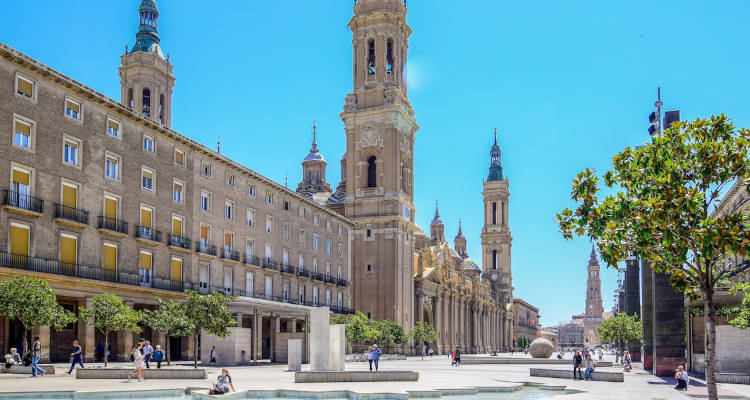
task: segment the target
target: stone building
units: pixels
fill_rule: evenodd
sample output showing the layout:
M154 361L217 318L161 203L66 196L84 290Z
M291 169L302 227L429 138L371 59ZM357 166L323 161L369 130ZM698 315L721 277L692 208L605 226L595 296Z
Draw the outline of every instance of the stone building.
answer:
M584 315L584 344L587 346L597 346L601 344L601 339L598 330L599 325L603 322L603 307L601 293L601 285L600 268L594 247L592 247L587 269L587 280L586 305Z
M0 218L0 280L19 274L47 279L62 305L74 312L90 303L92 296L105 292L116 293L135 309L156 307L158 299L183 299L185 289L240 295L230 308L238 320L237 337L247 340L220 358L239 360L241 351L247 361L260 359L285 360L284 337L301 337L309 307L329 305L334 312L351 312L351 240L354 226L349 219L170 129L173 84L172 65L162 51L157 28L159 13L154 0L143 0L138 10L140 19L135 45L120 58L121 98L118 102L3 44L0 48L0 130L9 134L0 135L0 178L3 197ZM95 344L104 342L102 334L82 321L56 332L46 327L33 330L42 339L44 359L67 360L71 341L76 338L82 343L86 360L93 359ZM174 359L193 355L192 341L164 337L145 329L140 335L162 344L169 339ZM123 330L110 336L113 359L127 360L135 334ZM20 326L14 321L0 320L0 348L6 349L20 341Z
M539 322L539 309L519 298L513 298L513 339L516 346L518 347L519 339L522 335L529 343L541 335L541 326Z
M570 322L562 323L558 326L558 335L559 345L564 348L582 348L584 344L584 332L583 319L574 317Z

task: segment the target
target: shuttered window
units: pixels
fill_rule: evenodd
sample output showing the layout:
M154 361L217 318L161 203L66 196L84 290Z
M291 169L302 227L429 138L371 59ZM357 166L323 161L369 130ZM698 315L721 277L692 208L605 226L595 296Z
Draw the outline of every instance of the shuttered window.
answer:
M29 99L33 99L33 87L34 85L32 81L25 79L21 77L17 77L17 93Z
M173 217L172 220L172 235L177 236L182 236L182 219L178 217Z
M177 258L172 258L171 261L171 279L174 281L182 281L182 260Z
M66 107L65 114L70 117L75 119L80 120L81 116L80 115L81 108L80 104L70 99L66 99Z
M146 270L150 270L152 266L152 254L146 252L142 252L140 253L139 262L139 267L142 269Z
M20 120L14 120L14 145L22 148L31 149L31 132L32 128L31 124L25 122Z
M108 119L107 124L107 133L112 136L120 138L120 123L114 120L110 119Z
M117 215L118 201L115 199L107 197L104 201L104 210L105 216L106 218L117 219Z
M201 225L200 230L200 236L201 240L206 241L210 240L209 239L209 227L205 225Z
M153 191L154 189L154 185L153 181L154 179L154 175L153 171L145 169L142 169L142 188L147 189L145 190Z
M13 173L12 175L13 179L13 183L28 186L30 185L30 173L31 172L15 168L17 169L13 169Z
M77 208L77 187L67 184L62 184L62 205L66 207Z
M77 264L77 237L72 236L68 235L61 235L60 240L60 262L68 264Z
M15 254L19 255L28 256L29 254L29 249L30 227L28 226L17 224L12 223L10 229L10 250L11 254Z
M183 152L179 150L175 150L174 159L175 163L181 165L185 166L185 159L184 161L185 156Z
M141 226L147 228L151 228L152 224L152 210L147 208L141 208L141 217L140 215L141 220L140 222Z
M233 241L233 234L228 232L226 232L224 236L225 236L224 245L229 248L231 249Z
M117 269L117 254L118 250L115 245L105 244L103 247L103 268L107 270L116 271Z

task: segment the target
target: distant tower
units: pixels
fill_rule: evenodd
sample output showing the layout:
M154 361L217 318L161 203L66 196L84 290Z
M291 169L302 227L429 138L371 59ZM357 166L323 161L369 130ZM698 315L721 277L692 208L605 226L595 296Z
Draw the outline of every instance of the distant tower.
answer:
M460 257L465 258L468 256L466 249L467 241L462 231L462 223L459 217L459 225L458 232L454 239L454 247Z
M173 73L173 67L162 51L158 34L158 20L159 14L155 0L142 0L139 9L140 22L136 37L136 42L132 49L121 57L121 65L118 70L121 80L121 103L130 108L139 114L152 119L171 129L171 110L172 96L175 80Z
M594 247L592 247L587 269L588 273L586 299L586 309L584 315L584 344L588 346L595 346L601 344L601 340L597 329L603 320L603 309L601 293L601 287L600 268Z
M445 242L444 231L444 226L443 222L440 217L438 207L438 202L436 199L436 205L435 214L433 219L430 224L431 238L434 244L439 244Z
M501 161L501 150L497 140L497 128L494 127L494 141L490 153L490 165L487 180L483 183L484 217L484 225L480 236L482 241L482 269L484 278L489 280L494 295L500 305L505 309L501 329L503 336L500 341L503 347L508 349L511 345L512 331L511 319L513 290L512 283L511 252L512 237L509 227L508 213L509 201L509 183L506 176L504 176Z
M326 171L327 163L322 155L318 150L316 138L317 133L316 130L317 126L313 122L313 139L310 151L302 162L303 172L303 176L301 181L298 185L296 191L304 193L311 193L311 194L323 192L330 193L332 189L326 179Z

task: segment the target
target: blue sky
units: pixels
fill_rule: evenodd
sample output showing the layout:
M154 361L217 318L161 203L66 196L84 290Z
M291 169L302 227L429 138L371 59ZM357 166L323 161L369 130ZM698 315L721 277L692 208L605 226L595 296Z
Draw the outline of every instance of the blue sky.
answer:
M512 258L515 295L539 307L544 325L556 323L584 310L588 240L565 241L558 232L553 216L571 203L569 193L572 176L588 166L603 171L616 151L647 141L647 115L652 109L657 86L661 86L666 109L681 109L684 120L725 112L740 126L749 126L750 114L746 99L749 88L746 18L750 4L742 1L634 1L518 2L490 0L409 0L408 22L412 28L408 66L409 94L420 127L415 146L416 221L427 230L438 198L448 238L454 236L461 216L471 257L481 261L482 180L487 174L493 125L498 124L504 171L510 180L510 224L514 238ZM334 187L339 181L339 162L346 144L340 114L346 94L351 91L351 33L346 26L353 12L351 0L289 1L233 1L157 0L161 14L158 24L163 47L170 55L176 79L173 108L173 129L213 148L220 135L223 153L282 184L287 174L291 188L301 179L300 162L309 149L312 120L319 121L319 147L329 162L328 177ZM139 0L68 2L38 0L17 2L5 7L7 15L33 15L33 20L5 18L0 26L1 41L113 98L119 99L118 58L134 41ZM617 274L612 270L602 273L605 310L610 308Z

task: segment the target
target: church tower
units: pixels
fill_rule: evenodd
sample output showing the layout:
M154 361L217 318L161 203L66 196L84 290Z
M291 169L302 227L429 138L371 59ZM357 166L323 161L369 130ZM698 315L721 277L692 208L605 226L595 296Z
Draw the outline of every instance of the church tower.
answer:
M158 34L158 20L159 14L155 0L142 0L138 10L140 22L136 37L136 41L132 49L121 56L121 65L118 70L121 80L121 103L138 113L171 129L171 111L172 95L175 79L172 72L174 68L162 51Z
M298 185L296 191L302 193L308 193L312 194L324 192L331 193L331 188L329 184L326 180L326 171L327 163L322 155L318 150L316 138L316 125L314 122L313 127L313 139L310 151L302 162L303 171L302 180Z
M438 245L445 242L444 231L444 226L443 222L440 217L438 207L438 202L436 199L436 205L435 214L433 219L430 224L431 238L434 244Z
M343 111L340 115L345 125L346 140L345 173L344 214L356 224L352 233L353 307L377 319L389 318L410 330L415 318L408 312L414 309L413 249L414 217L413 159L414 139L418 127L408 98L405 71L411 30L406 21L407 10L404 0L358 0L353 8L354 14L348 25L352 32L353 60L353 92L346 96Z
M512 238L509 226L508 216L509 198L509 184L506 176L504 176L501 161L501 150L497 140L497 127L494 131L494 142L491 148L489 174L483 185L484 213L484 225L481 233L483 278L489 280L494 295L498 302L504 309L504 315L500 322L502 324L497 331L502 333L501 342L505 348L511 347L512 329L512 289L511 246Z
M588 272L586 298L586 307L584 315L584 344L588 346L595 346L601 344L601 340L597 328L603 321L603 308L601 294L601 287L600 268L594 247L592 246L590 257L587 268Z
M462 229L462 223L459 217L459 225L457 234L454 239L454 247L459 256L463 258L467 258L468 256L466 248L467 244L466 238L463 234Z

